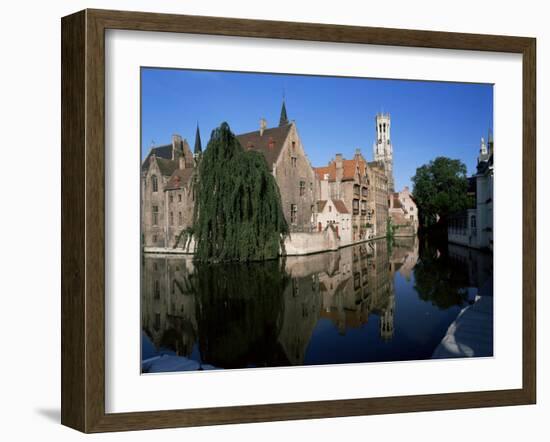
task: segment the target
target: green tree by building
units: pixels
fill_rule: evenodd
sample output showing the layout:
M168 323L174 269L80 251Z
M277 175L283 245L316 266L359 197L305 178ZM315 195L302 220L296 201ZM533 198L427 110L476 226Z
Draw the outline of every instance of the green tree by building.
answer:
M288 232L288 227L283 214L278 186L261 153L244 149L231 131L229 125L225 122L212 132L211 138L200 160L198 178L195 191L196 200L192 232L196 242L196 260L214 262L232 261L256 261L276 258L284 244L284 239Z
M467 193L468 185L466 165L459 160L443 157L438 157L428 163L416 169L416 173L412 178L414 188L413 195L419 210L419 217L420 227L429 228L437 224L446 226L449 215L467 208L470 202Z

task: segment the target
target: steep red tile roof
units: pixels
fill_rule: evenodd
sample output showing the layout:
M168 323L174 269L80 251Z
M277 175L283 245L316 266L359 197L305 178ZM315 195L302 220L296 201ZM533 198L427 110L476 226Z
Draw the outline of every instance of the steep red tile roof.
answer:
M356 179L355 178L356 171L358 167L360 175L365 175L367 166L366 162L360 159L355 158L351 160L343 160L343 175L342 179L343 181Z
M328 181L334 181L336 176L336 169L335 164L331 162L328 167L321 167L313 168L314 171L317 175L318 179L323 180L325 179L325 175L327 174L329 175L328 179L330 180Z
M343 171L342 176L342 181L354 180L357 168L359 167L359 172L361 175L365 175L367 170L367 162L359 158L354 158L350 160L342 160L342 167ZM328 180L333 183L336 179L336 161L332 160L327 166L314 168L314 170L320 180L324 180L326 175L328 174Z

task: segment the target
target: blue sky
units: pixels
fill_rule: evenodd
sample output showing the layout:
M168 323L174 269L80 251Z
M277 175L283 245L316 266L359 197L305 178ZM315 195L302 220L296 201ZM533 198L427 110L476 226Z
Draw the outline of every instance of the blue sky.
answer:
M193 148L197 121L199 125L204 149L209 139L211 131L226 120L235 134L258 130L260 117L267 118L268 128L278 124L283 94L285 98L289 120L295 120L303 145L313 167L326 165L338 152L350 159L358 147L369 161L373 159L372 146L375 136L375 114L382 111L390 113L392 122L392 141L394 152L394 172L397 190L410 183L410 178L415 174L416 168L441 155L462 160L467 166L469 175L474 172L481 136L487 137L488 131L493 128L493 85L459 83L269 74L260 74L170 69L142 68L142 159L146 156L153 142L157 145L169 144L173 133L181 134Z

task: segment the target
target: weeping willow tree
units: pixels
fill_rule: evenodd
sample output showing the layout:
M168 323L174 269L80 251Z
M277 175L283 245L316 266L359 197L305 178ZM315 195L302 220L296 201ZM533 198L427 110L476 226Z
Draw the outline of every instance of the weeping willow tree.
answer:
M244 150L225 122L213 131L209 142L200 162L198 178L195 191L196 199L195 204L193 233L196 244L195 259L202 261L216 262L231 261L256 261L276 258L284 244L284 239L288 233L288 227L283 214L278 186L268 168L262 154L254 151Z

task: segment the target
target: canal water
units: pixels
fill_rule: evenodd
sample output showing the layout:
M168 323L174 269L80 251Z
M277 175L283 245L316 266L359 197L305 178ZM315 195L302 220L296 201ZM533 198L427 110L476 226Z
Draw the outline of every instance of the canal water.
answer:
M492 276L492 255L454 245L435 246L415 238L398 238L391 245L385 240L373 241L326 253L259 263L210 265L194 263L190 257L143 254L141 307L142 323L142 372L157 372L220 368L224 369L413 360L429 358L462 308L473 302L478 291Z

